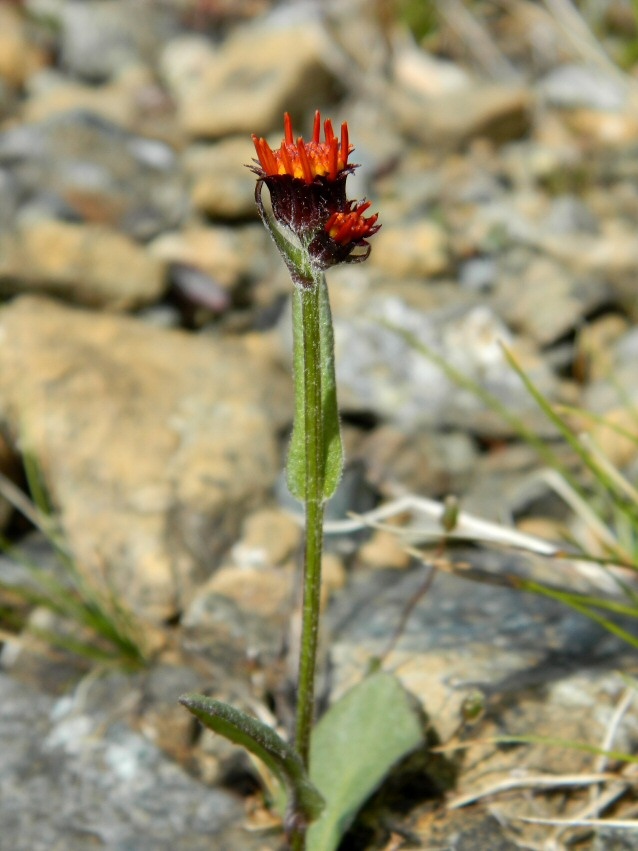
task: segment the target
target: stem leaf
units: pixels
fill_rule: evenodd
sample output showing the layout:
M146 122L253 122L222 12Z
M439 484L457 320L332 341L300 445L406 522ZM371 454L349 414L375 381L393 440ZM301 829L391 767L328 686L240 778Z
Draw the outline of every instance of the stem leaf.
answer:
M309 779L298 753L271 728L257 719L227 704L203 695L193 693L182 695L179 700L203 725L234 743L241 746L264 762L286 789L288 796L286 823L308 824L319 816L324 806L324 799Z
M293 353L295 396L295 412L293 429L287 462L287 476L288 486L293 496L301 501L305 501L307 492L306 471L306 430L305 426L306 406L304 377L307 370L318 370L320 375L321 397L320 410L313 413L321 419L323 477L322 494L324 500L329 499L337 489L343 470L343 450L338 413L334 357L334 341L328 291L324 276L319 274L312 287L294 286L292 299L293 315ZM311 333L320 339L307 353L304 347L304 324L309 322L315 325ZM319 363L307 362L318 358Z

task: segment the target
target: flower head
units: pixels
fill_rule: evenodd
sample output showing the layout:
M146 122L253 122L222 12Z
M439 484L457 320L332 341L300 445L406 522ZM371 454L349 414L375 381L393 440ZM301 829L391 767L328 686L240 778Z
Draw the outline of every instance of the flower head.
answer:
M348 200L346 196L346 178L357 166L348 162L348 158L353 149L349 139L347 123L342 124L339 139L335 134L330 119L324 122L324 142L321 141L321 117L318 110L315 115L312 139L306 143L301 136L294 140L290 115L286 113L284 119L284 138L279 148L273 150L264 138L252 137L258 158L252 168L258 176L256 196L262 218L268 224L261 199L261 189L264 182L269 189L274 218L297 236L309 254L311 262L320 270L342 262L358 262L367 258L371 249L366 239L378 230L377 215L366 217L362 214L371 206L368 202L359 203Z

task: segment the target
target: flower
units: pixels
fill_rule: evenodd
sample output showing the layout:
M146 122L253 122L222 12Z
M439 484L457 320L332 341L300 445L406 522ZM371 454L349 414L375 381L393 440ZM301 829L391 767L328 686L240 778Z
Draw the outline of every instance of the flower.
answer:
M306 143L301 137L294 139L290 114L284 115L284 138L279 148L273 151L264 138L252 136L258 158L251 167L258 177L256 197L262 218L269 228L261 197L261 189L264 182L269 189L274 218L298 237L315 267L322 270L342 262L359 262L367 258L371 249L366 239L378 231L377 215L367 217L362 214L371 206L369 202L349 201L346 196L346 178L357 166L348 162L348 158L354 147L350 144L347 122L342 124L339 139L335 134L330 119L324 121L324 141L320 141L321 129L321 116L319 110L315 114L312 140Z
M325 143L320 142L321 119L320 112L316 111L315 115L312 141L306 144L300 136L295 144L293 135L291 116L286 112L284 116L284 138L278 151L272 151L265 139L252 136L262 170L266 176L286 175L300 180L309 185L318 177L326 176L334 182L339 173L355 167L347 164L348 155L355 148L349 143L347 122L342 123L340 144L335 135L329 118L324 124Z

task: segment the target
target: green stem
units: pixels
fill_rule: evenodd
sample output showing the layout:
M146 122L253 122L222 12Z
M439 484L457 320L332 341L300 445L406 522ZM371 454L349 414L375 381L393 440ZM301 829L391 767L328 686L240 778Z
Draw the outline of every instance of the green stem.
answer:
M319 631L325 464L325 446L322 383L320 287L316 281L314 286L302 288L300 292L302 317L304 410L305 454L305 502L306 534L305 541L302 622L297 695L296 736L295 745L305 767L309 765L310 742L313 722L316 661ZM305 828L298 828L291 836L292 851L305 851Z
M294 283L293 302L293 350L295 397L295 415L287 462L287 482L292 495L305 504L305 543L301 642L298 674L295 746L304 767L308 771L311 735L313 725L316 660L319 634L322 547L323 541L323 505L336 491L343 469L343 454L338 413L334 359L333 331L328 292L324 275L313 266L306 246L292 242L266 210L262 201L263 181L258 181L255 196L261 218L272 236L290 272ZM293 820L286 826L292 851L305 851L307 823Z
M307 768L309 759L310 739L314 706L314 686L320 610L321 566L323 531L324 441L323 427L321 365L321 340L319 286L315 285L311 288L302 289L301 296L304 360L304 397L306 489L305 500L306 529L301 643L297 699L296 748Z

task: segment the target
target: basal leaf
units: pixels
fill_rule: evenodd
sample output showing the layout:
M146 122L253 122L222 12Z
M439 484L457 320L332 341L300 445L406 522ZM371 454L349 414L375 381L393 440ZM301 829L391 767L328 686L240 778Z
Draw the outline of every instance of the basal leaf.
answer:
M377 788L394 765L424 742L422 725L408 695L396 678L384 672L378 672L368 677L352 689L325 714L313 732L311 747L310 771L312 780L326 800L326 806L320 818L310 826L307 839L307 851L334 851L362 805Z

